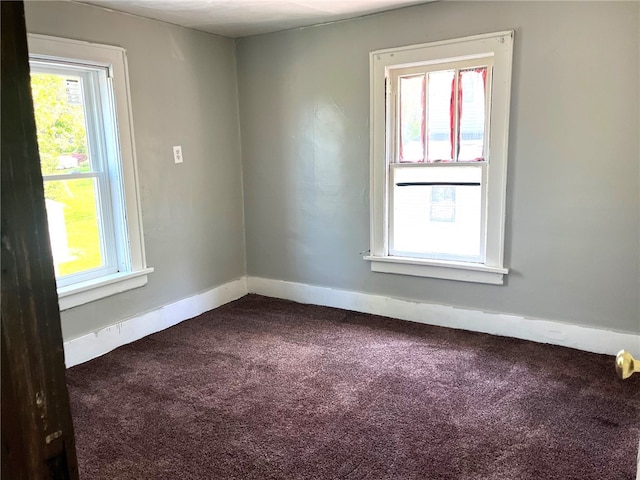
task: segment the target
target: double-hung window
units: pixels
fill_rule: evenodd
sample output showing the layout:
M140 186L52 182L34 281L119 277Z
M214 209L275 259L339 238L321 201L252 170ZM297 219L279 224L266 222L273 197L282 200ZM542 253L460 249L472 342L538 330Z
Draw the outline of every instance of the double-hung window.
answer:
M32 90L50 239L61 310L146 284L148 275L153 269L146 268L137 187L132 127L128 95L125 51L120 48L30 34L29 41Z
M368 257L373 271L486 283L501 284L507 271L503 264L504 228L510 86L513 32L502 32L453 40L371 52L371 253Z

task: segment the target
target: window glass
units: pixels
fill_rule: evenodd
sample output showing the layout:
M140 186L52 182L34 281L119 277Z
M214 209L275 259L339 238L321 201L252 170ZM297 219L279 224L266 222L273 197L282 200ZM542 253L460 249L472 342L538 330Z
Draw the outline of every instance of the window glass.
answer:
M45 181L45 195L50 239L56 276L61 276L73 274L105 266L105 256L103 251L100 218L98 209L95 179L89 178Z
M425 75L415 75L417 76L401 77L399 81L400 106L399 123L399 133L400 137L399 142L399 154L400 162L424 162L424 139L425 93Z
M106 129L104 113L96 100L100 87L100 80L107 76L103 68L79 67L59 62L33 61L31 78L38 143L44 184L50 239L56 275L59 285L76 281L99 276L116 271L116 244L110 200L108 177L102 166L106 164L103 142Z
M47 175L60 174L81 171L89 171L87 140L87 129L84 109L83 80L80 76L66 75L33 71L31 75L31 82L42 174Z
M481 255L482 221L482 168L469 166L452 166L415 168L415 167L394 166L393 205L392 229L391 236L393 254L401 256L415 256L439 259L450 259L479 260Z
M432 72L428 74L428 142L427 146L428 158L428 162L435 162L452 161L453 157L452 138L452 132L453 122L451 116L451 99L452 85L454 81L455 71L453 70Z
M487 67L460 71L459 76L460 87L459 92L460 97L459 146L458 161L480 161L484 159L485 101L485 88Z

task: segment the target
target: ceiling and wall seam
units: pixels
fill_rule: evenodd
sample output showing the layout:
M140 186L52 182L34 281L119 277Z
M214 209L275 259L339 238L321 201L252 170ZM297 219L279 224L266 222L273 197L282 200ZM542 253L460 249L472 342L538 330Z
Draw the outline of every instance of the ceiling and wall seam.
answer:
M235 0L232 6L228 1L212 0L194 0L190 1L158 0L151 2L147 0L66 0L74 3L93 6L112 12L117 12L141 18L146 18L227 38L244 38L266 34L331 24L409 8L417 5L436 2L441 0L352 0L348 2L332 0Z
M128 12L91 3L77 0L66 0L71 3L101 10L107 12L120 14L140 19L154 22L158 22L174 26L175 27L193 30L206 34L211 35L229 40L235 40L235 38L207 31L193 27L189 27L176 23L164 20L157 19L142 15Z

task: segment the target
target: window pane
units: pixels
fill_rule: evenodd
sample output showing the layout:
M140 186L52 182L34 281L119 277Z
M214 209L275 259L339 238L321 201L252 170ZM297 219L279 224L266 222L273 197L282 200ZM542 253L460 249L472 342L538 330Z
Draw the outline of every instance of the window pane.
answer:
M428 162L452 161L451 126L451 101L452 83L454 79L454 70L434 72L428 74L428 110L427 114L428 130L427 148L428 156Z
M487 67L472 70L460 71L461 98L462 102L460 110L460 144L458 161L483 161L484 151L485 109L485 82L487 71Z
M75 75L62 75L50 73L32 72L31 77L31 83L34 102L34 109L42 171L43 175L49 175L73 172L86 172L90 171L88 156L86 125L84 109L83 78Z
M463 166L459 167L427 167L423 168L394 166L392 253L397 255L418 256L437 259L464 260L479 260L481 254L482 222L482 189L480 185L482 177L482 167Z
M409 77L401 77L399 82L400 88L400 120L399 162L424 162L424 121L425 107L424 103L425 75L418 75Z
M96 197L96 180L92 178L75 179L50 181L45 181L45 194L50 240L54 261L56 276L62 276L100 267L105 264L100 237L100 228Z

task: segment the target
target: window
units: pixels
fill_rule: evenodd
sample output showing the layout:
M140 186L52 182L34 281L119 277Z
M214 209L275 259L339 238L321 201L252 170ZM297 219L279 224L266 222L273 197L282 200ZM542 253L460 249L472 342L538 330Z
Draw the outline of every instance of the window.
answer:
M366 257L374 271L495 284L502 284L507 270L503 265L504 225L510 88L513 32L502 32L452 40L371 52L371 229L371 254Z
M60 306L62 310L147 284L147 274L154 270L146 268L137 187L132 128L128 95L125 51L119 48L38 35L29 35L29 42L32 90L51 247L53 256Z

